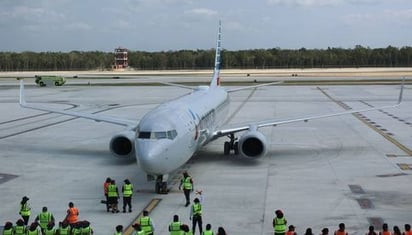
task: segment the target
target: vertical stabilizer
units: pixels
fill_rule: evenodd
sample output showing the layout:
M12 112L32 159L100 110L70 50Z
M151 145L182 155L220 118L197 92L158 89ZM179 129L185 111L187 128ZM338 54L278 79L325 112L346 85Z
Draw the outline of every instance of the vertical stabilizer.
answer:
M215 87L220 86L220 71L221 53L221 21L219 21L219 25L218 30L216 47L215 60L215 64L214 69L213 78L210 84L210 88L214 88Z

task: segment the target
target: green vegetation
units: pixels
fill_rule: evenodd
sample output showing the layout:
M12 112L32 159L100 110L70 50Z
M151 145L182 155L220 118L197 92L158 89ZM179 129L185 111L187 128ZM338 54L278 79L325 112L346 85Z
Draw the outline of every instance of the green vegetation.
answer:
M279 49L280 48L231 51L223 50L222 55L222 69L258 69L281 68L330 68L334 67L338 68L347 67L407 67L412 66L412 47L404 47L400 48L389 46L386 48L378 48L372 49L368 47L357 46L352 49L333 48L323 49L308 49L302 48L297 50ZM114 61L114 54L110 52L101 52L97 51L85 52L74 51L70 52L23 52L19 53L11 52L0 52L0 71L46 71L69 70L90 70L95 69L106 70L111 68ZM188 50L153 52L129 51L128 58L130 67L141 70L192 69L209 69L213 67L214 61L214 49L209 50Z

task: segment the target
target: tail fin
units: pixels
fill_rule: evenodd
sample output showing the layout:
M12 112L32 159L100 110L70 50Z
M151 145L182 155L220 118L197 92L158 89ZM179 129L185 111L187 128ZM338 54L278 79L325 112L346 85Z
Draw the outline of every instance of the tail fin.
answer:
M215 61L214 72L212 80L210 84L210 88L214 88L215 87L220 86L220 69L221 51L221 21L219 21L218 33L217 38L216 48Z

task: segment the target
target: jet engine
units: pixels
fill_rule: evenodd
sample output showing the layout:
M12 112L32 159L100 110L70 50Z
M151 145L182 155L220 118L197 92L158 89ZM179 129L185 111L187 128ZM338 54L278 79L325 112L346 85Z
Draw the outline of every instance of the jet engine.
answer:
M120 133L113 136L110 142L110 150L114 156L115 156L119 158L128 158L135 157L135 150L134 146L135 136L135 132L131 131L125 131Z
M239 152L243 156L247 158L254 159L261 157L265 155L267 151L267 145L266 138L261 132L254 130L250 130L243 134L240 138L238 144Z

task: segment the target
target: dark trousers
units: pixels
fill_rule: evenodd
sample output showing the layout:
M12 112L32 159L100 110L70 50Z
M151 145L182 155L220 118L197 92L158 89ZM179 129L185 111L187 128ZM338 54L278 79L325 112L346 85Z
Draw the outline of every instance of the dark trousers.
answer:
M190 203L190 194L191 190L189 189L183 189L183 190L185 197L186 201L186 205L187 207Z
M200 215L197 216L193 216L192 221L192 229L193 235L195 235L195 230L196 224L197 222L199 229L201 235L203 231L202 226L202 216L198 216Z
M108 213L110 209L110 207L109 200L108 195L109 194L105 194L106 202L106 207Z
M127 205L129 207L129 211L130 213L132 209L131 202L132 197L123 197L123 212L127 211L126 210Z
M22 216L24 223L24 225L28 226L26 225L28 225L29 217L31 216Z

